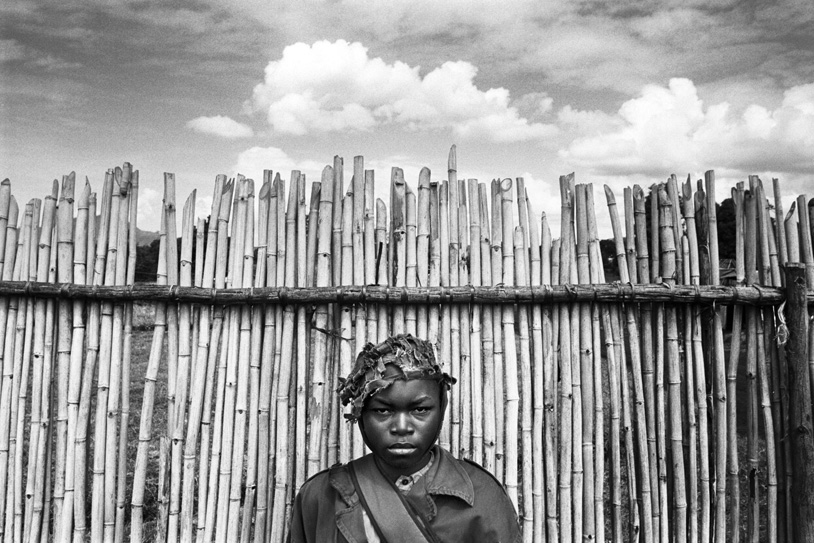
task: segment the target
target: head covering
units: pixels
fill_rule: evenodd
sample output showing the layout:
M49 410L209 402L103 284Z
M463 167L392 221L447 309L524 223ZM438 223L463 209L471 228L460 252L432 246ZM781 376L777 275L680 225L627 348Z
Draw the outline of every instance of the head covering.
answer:
M428 341L416 338L409 334L401 334L389 338L376 346L369 342L359 354L352 370L346 379L340 378L340 385L337 390L343 405L352 404L351 412L344 417L353 423L361 417L362 410L367 399L388 387L396 380L428 379L438 381L443 390L448 390L456 381L437 364L432 344ZM402 370L391 375L385 376L385 366L391 364Z

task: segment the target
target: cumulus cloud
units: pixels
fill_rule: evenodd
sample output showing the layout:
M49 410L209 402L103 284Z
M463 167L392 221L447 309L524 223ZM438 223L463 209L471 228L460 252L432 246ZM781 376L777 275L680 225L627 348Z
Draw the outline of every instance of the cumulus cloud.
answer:
M267 169L280 174L286 181L291 170L299 170L306 175L308 179L318 180L324 165L312 160L297 161L280 148L255 146L240 153L232 170L235 174L239 173L258 182L263 180L263 171Z
M371 58L362 43L335 42L319 41L311 45L299 43L286 47L281 58L269 63L265 70L265 81L256 86L248 106L253 111L263 112L272 128L277 132L299 135L350 130L365 131L382 125L394 123L412 129L451 129L460 138L484 138L500 142L524 141L549 136L557 131L552 125L532 122L522 116L511 102L508 90L501 87L481 90L473 83L478 68L466 61L446 62L421 77L420 69L399 61L390 64L379 58Z
M254 133L251 127L236 121L226 116L217 115L210 117L203 116L190 120L186 126L198 132L217 136L228 139L234 139L251 137Z
M565 109L560 114L560 119L568 121L581 133L560 152L560 157L570 163L602 175L664 174L675 171L700 171L711 168L741 171L762 170L814 173L814 84L796 86L786 90L781 104L773 109L755 103L736 112L727 102L705 105L692 81L678 78L670 80L668 86L646 85L639 96L625 102L614 115Z

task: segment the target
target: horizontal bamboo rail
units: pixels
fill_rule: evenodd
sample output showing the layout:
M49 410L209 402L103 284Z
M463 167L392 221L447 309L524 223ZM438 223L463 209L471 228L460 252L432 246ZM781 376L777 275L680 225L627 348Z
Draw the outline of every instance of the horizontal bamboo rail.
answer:
M634 284L628 283L521 286L397 287L369 286L314 287L262 287L213 289L140 283L123 286L97 286L66 283L61 284L40 282L0 281L0 296L22 296L34 298L58 298L75 300L114 301L124 302L148 300L175 303L190 303L220 305L243 304L303 304L332 303L431 304L475 303L480 304L545 304L570 302L701 304L775 306L785 302L784 288L755 285L746 286L700 285ZM814 292L806 295L807 305L814 305Z

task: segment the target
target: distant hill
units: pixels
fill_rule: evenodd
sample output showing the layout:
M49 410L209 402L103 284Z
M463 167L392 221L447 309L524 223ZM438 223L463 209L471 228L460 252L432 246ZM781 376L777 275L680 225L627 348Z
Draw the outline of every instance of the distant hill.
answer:
M148 246L155 240L159 239L159 232L153 232L142 230L138 228L136 230L136 240L137 246Z

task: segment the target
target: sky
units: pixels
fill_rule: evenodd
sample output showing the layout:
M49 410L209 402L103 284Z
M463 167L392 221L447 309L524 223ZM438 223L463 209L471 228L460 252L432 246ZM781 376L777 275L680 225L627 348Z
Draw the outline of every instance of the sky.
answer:
M605 203L602 186L608 184L621 202L623 188L637 183L646 188L674 174L681 180L702 178L705 170L715 169L720 202L735 183L755 173L769 185L776 176L783 186L785 208L800 193L814 194L814 11L809 0L768 2L733 0L604 1L559 2L504 0L500 2L393 0L385 2L346 0L271 3L257 0L176 2L91 0L52 2L5 0L0 6L0 178L9 178L18 203L49 193L52 181L73 170L99 191L106 170L128 161L140 172L139 228L158 230L164 172L175 173L179 203L196 188L198 216L208 215L215 175L240 173L261 182L263 169L278 171L287 179L291 169L301 169L310 185L336 154L344 157L346 184L352 175L353 156L364 155L366 168L375 170L377 195L386 196L392 166L403 167L408 184L416 188L420 168L429 167L435 180L446 179L449 146L457 145L459 179L524 178L535 213L545 212L558 231L559 176L575 171L577 183L593 183L597 205ZM607 230L607 213L598 209L600 227Z

